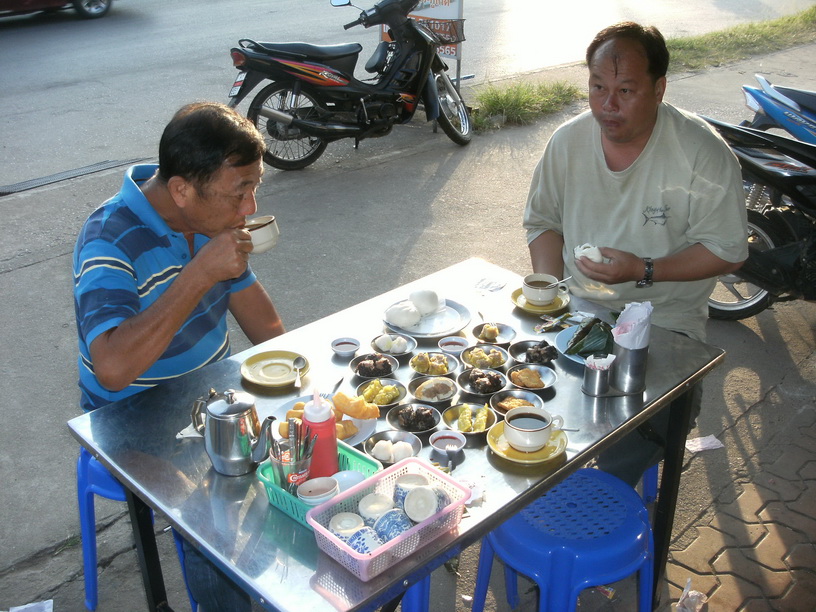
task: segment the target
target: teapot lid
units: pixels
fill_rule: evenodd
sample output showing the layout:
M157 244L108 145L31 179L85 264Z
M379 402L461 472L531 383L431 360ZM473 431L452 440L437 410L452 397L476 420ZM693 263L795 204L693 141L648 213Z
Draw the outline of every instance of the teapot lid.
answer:
M254 398L250 394L237 392L234 390L230 389L221 394L212 395L207 406L208 411L211 416L218 417L229 417L239 415L245 412L254 405Z

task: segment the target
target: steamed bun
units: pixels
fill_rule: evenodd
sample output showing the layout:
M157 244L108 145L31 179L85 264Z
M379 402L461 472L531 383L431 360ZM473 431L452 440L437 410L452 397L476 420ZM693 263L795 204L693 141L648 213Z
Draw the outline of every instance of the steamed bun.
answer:
M602 263L603 258L598 247L587 243L574 248L574 257L577 259L581 257L586 257L592 261L598 263Z
M412 302L405 301L394 305L388 308L385 313L385 318L388 323L401 328L409 328L418 324L421 320L421 316L420 312Z
M418 290L411 293L409 297L410 301L415 305L421 315L424 316L435 313L441 309L441 302L439 297L435 291L429 290Z

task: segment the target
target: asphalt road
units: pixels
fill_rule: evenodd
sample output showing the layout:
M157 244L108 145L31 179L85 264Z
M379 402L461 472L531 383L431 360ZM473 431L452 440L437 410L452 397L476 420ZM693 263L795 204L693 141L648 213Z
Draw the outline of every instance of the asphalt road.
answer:
M82 21L73 12L0 19L0 154L0 187L109 161L117 162L154 156L158 135L174 110L191 100L225 100L235 74L228 53L240 38L318 43L362 42L364 46L361 67L377 43L377 31L359 28L343 31L342 24L352 21L359 12L352 7L332 8L327 0L117 0L105 19ZM808 0L584 0L576 12L574 3L533 0L463 0L466 32L461 70L477 83L583 59L586 44L600 28L627 18L659 26L666 36L697 34L738 24L792 14L814 4ZM367 9L369 2L357 2Z

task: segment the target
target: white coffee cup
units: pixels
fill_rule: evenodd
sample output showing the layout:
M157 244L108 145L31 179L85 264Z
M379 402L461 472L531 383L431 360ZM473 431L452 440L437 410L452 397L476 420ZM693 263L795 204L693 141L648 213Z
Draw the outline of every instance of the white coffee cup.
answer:
M247 220L245 227L250 233L253 245L253 249L252 253L262 253L268 251L276 245L280 232L275 216L271 215L257 217Z
M522 285L522 292L527 302L533 305L543 306L552 303L560 293L564 295L567 291L566 284L555 285L547 289L543 287L554 283L558 283L559 279L552 275L541 273L533 273L524 277Z
M528 406L511 409L505 414L504 436L510 446L522 452L535 452L546 446L554 432L563 426L563 420L561 416L554 416L544 409Z

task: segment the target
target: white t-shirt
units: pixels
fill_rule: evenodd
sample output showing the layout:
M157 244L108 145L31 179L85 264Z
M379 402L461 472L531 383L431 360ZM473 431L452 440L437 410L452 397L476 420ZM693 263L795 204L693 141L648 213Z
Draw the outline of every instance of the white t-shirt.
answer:
M565 275L573 275L569 290L580 297L609 304L610 310L619 310L632 301L650 301L654 307L652 323L704 340L708 298L717 278L686 282L655 282L651 288L637 289L634 282L606 285L583 276L575 265L573 247L586 243L628 251L642 257L657 258L673 254L699 242L717 256L732 263L747 258L746 210L739 164L727 145L704 120L665 103L659 106L656 126L643 152L630 167L620 172L609 171L603 154L600 130L589 110L560 127L551 138L533 175L524 217L528 243L549 229L563 235Z

